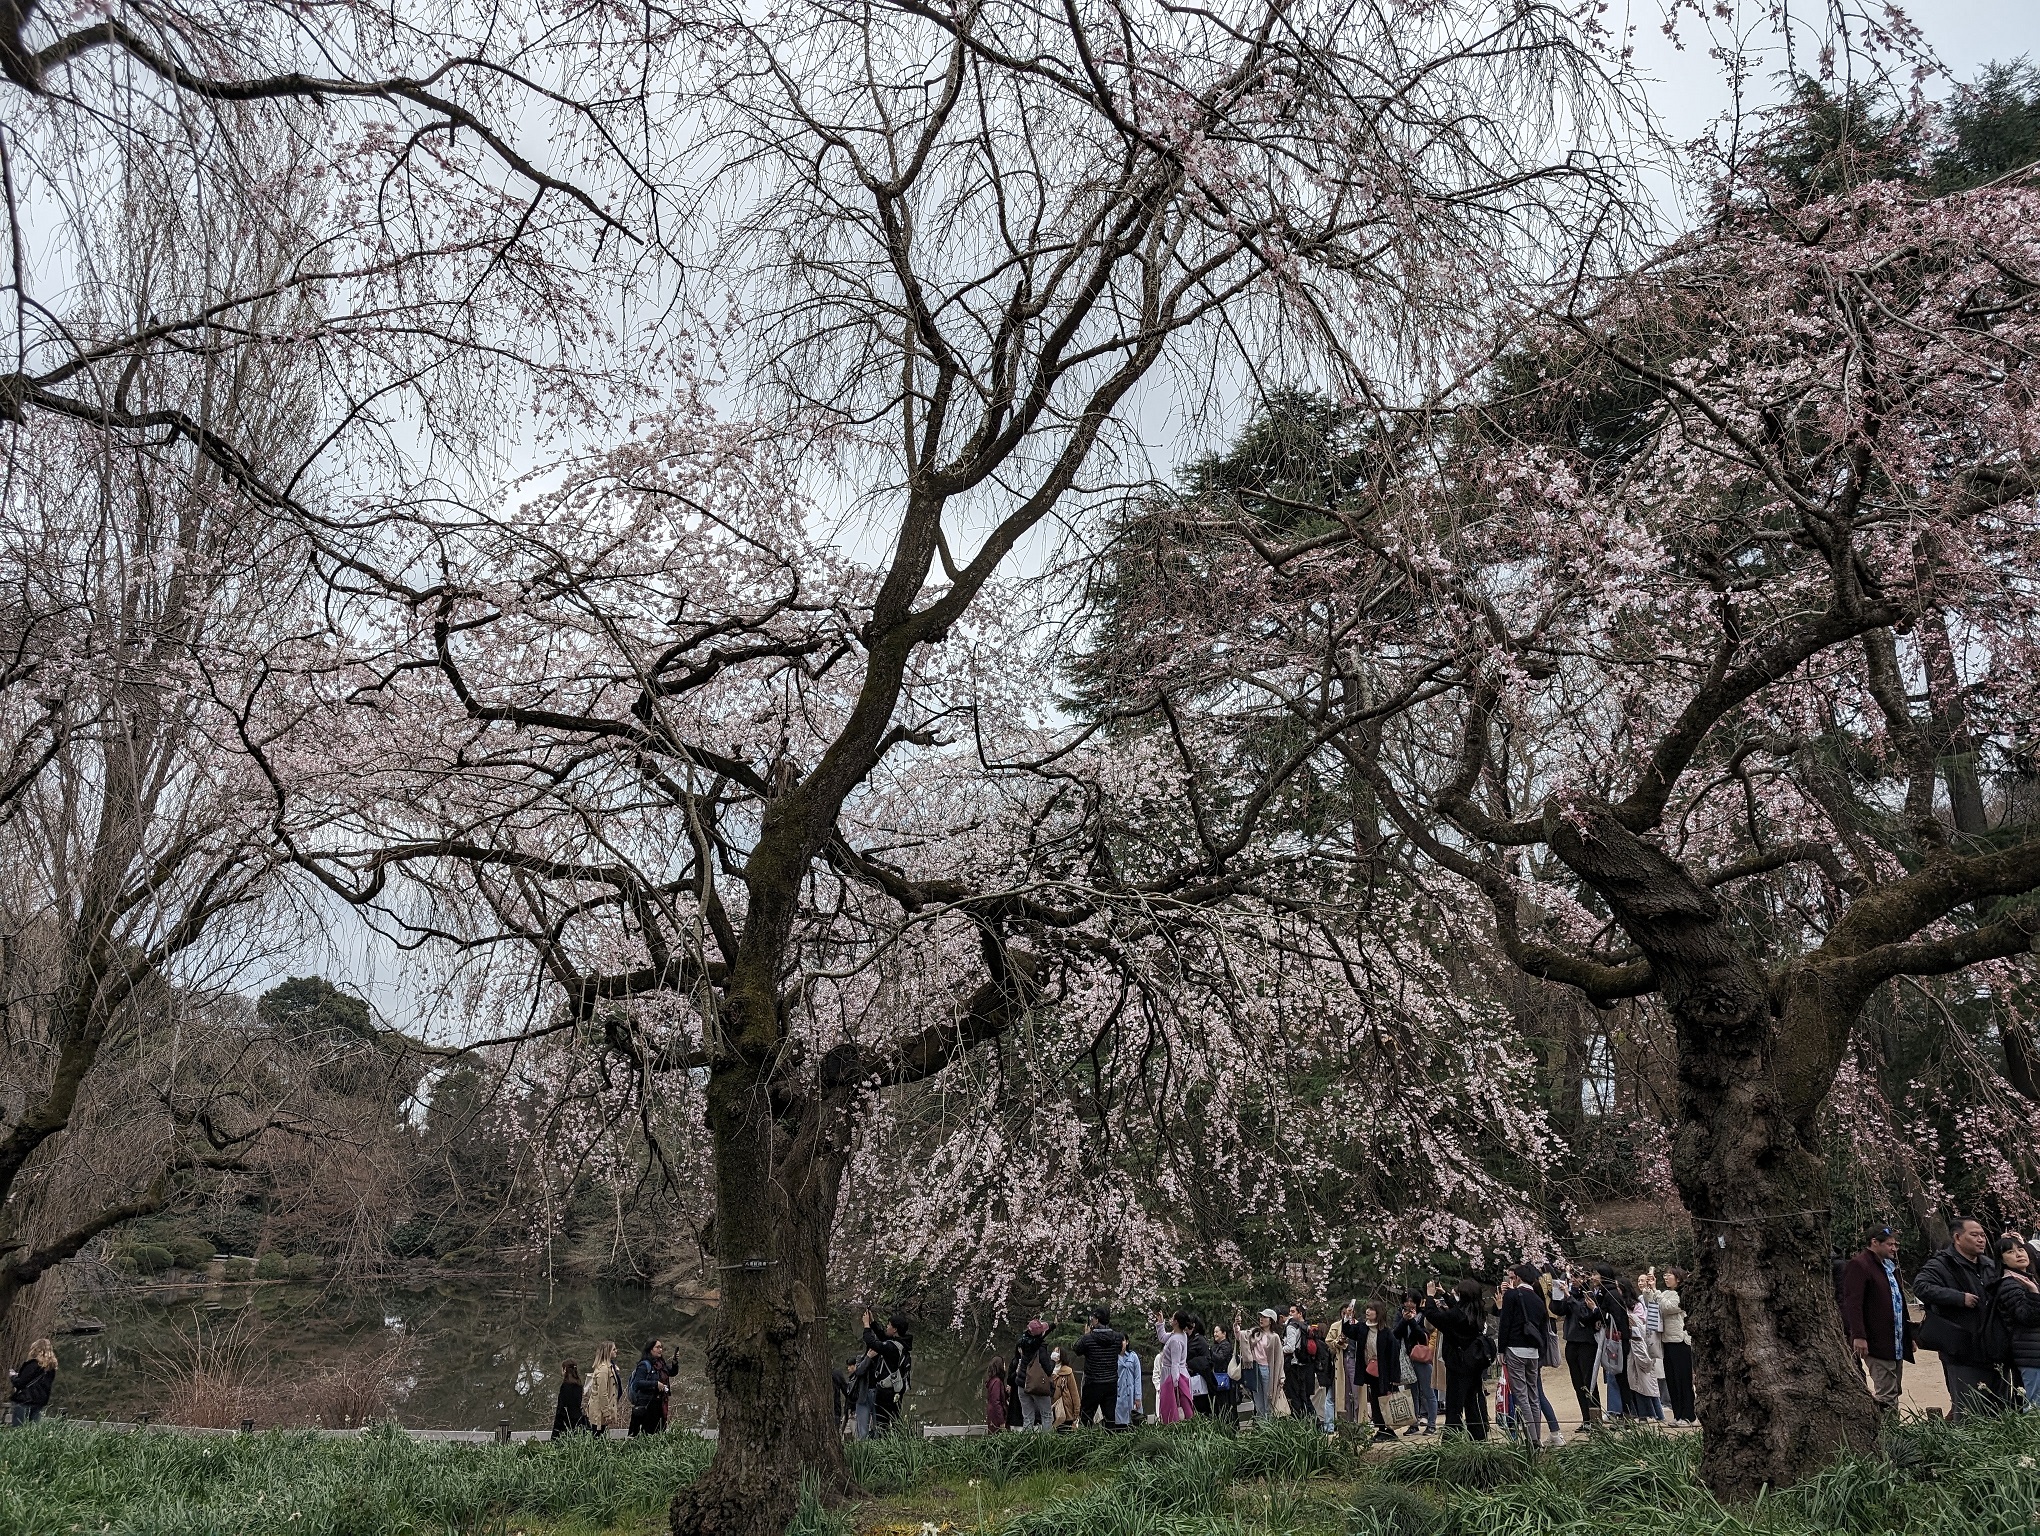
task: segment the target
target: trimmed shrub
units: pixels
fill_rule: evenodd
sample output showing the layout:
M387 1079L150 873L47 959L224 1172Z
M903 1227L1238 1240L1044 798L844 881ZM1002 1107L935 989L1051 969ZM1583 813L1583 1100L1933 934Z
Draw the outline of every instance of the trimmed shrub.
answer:
M123 1254L134 1272L143 1275L156 1275L169 1271L175 1265L175 1256L169 1248L158 1244L146 1243L128 1245Z
M254 1263L253 1272L255 1278L261 1280L281 1280L287 1276L287 1265L284 1256L272 1250L259 1256Z
M172 1254L175 1267L184 1270L195 1271L207 1268L214 1255L213 1245L206 1240L184 1232L168 1238L164 1245Z

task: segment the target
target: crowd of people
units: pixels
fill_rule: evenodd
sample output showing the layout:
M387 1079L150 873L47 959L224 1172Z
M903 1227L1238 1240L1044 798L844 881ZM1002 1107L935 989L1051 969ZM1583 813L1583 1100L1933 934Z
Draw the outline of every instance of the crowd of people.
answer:
M669 1422L673 1368L660 1338L647 1341L637 1363L626 1376L618 1360L615 1342L598 1344L585 1377L575 1360L563 1360L552 1429L553 1439L576 1433L606 1435L619 1430L632 1437L663 1431Z
M1557 1408L1543 1390L1546 1367L1565 1369L1582 1431L1613 1418L1695 1424L1692 1348L1675 1270L1624 1276L1605 1264L1588 1268L1523 1263L1492 1292L1473 1278L1358 1302L1316 1319L1304 1301L1210 1322L1193 1312L1149 1313L1136 1333L1120 1330L1109 1307L1094 1308L1066 1344L1053 1323L1034 1318L983 1378L986 1430L1062 1430L1092 1424L1120 1430L1152 1418L1166 1425L1202 1416L1311 1419L1327 1430L1365 1420L1380 1441L1456 1430L1484 1440L1496 1424L1533 1443L1564 1439ZM1992 1241L1981 1221L1962 1217L1909 1284L1899 1268L1899 1234L1888 1225L1873 1230L1862 1250L1835 1268L1842 1327L1880 1407L1898 1409L1905 1366L1921 1347L1937 1352L1954 1418L2018 1406L2040 1411L2040 1245L2011 1230ZM674 1364L655 1337L626 1374L612 1342L598 1345L585 1375L575 1360L562 1361L552 1434L658 1433L669 1423ZM885 1433L900 1421L913 1375L913 1336L908 1318L864 1312L858 1352L835 1373L837 1415L858 1440ZM41 1418L57 1378L57 1355L46 1338L10 1374L9 1406L15 1427ZM1908 1289L1923 1310L1916 1323L1909 1312Z
M1508 1273L1493 1294L1474 1278L1342 1306L1335 1316L1314 1319L1305 1302L1262 1308L1250 1326L1241 1311L1209 1324L1194 1312L1150 1313L1137 1336L1115 1326L1110 1308L1095 1308L1066 1345L1045 1319L1029 1320L1009 1355L992 1361L984 1381L986 1430L1059 1430L1094 1424L1121 1430L1151 1417L1167 1425L1200 1416L1311 1419L1332 1433L1340 1422L1368 1423L1378 1441L1454 1430L1484 1440L1495 1422L1533 1442L1564 1435L1542 1385L1546 1366L1567 1368L1584 1430L1613 1417L1693 1424L1692 1356L1675 1272L1644 1271L1631 1282L1608 1267L1568 1270L1525 1263ZM867 1332L864 1365L877 1368L873 1337ZM861 1438L874 1428L861 1418L853 1429ZM1497 1376L1491 1412L1489 1375Z
M2004 1231L1993 1244L1980 1220L1964 1217L1952 1223L1950 1241L1923 1264L1909 1286L1923 1310L1917 1324L1908 1313L1896 1231L1887 1225L1873 1230L1864 1248L1839 1268L1836 1285L1844 1330L1881 1408L1897 1410L1906 1362L1914 1361L1916 1346L1937 1352L1953 1419L2017 1406L2040 1412L2040 1246L2016 1230Z

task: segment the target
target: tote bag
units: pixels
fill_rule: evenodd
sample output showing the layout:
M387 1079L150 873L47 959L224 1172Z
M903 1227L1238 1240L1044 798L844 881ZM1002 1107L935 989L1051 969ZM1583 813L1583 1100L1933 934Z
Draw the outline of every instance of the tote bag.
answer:
M1415 1412L1411 1394L1405 1390L1398 1389L1381 1395L1380 1403L1384 1420L1391 1429L1399 1433L1410 1428L1415 1423Z

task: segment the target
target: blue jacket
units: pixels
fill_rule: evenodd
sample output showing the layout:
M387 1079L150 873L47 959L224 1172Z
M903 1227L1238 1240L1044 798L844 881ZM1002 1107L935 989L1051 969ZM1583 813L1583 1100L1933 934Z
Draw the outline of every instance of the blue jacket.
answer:
M1128 1349L1118 1357L1115 1421L1122 1424L1130 1423L1134 1412L1139 1408L1142 1400L1142 1369L1139 1356L1134 1350Z

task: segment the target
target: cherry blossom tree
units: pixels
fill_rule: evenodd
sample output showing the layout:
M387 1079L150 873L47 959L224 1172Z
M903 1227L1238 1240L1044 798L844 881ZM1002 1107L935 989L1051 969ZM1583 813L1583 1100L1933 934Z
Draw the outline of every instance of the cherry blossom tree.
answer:
M196 1120L186 1099L135 1170L71 1132L120 1119L111 1088L143 1016L185 1035L184 1069L196 1063L202 951L249 938L249 917L272 893L276 851L245 753L291 714L291 667L318 651L299 583L310 543L343 554L359 526L497 471L506 415L532 419L535 433L590 416L660 365L657 326L618 349L611 324L656 233L646 162L620 152L616 136L667 99L614 90L616 67L637 79L671 36L601 18L520 33L502 14L245 4L48 8L30 1L0 9L0 179L8 225L0 391L6 542L4 810L11 877L6 952L10 1042L26 1056L7 1096L0 1153L0 1307L111 1224L171 1197L180 1168L239 1146L264 1113ZM56 1198L55 1167L105 1173Z
M1143 474L1134 411L1143 390L1308 353L1352 385L1435 360L1443 320L1491 303L1507 285L1570 279L1581 261L1566 232L1603 227L1624 190L1570 144L1601 142L1598 36L1546 6L1256 7L1198 14L994 3L955 13L912 5L726 18L701 106L698 301L723 311L702 336L757 425L721 421L692 393L604 454L556 466L499 512L416 520L333 572L358 663L316 741L263 751L294 858L396 931L486 955L533 954L557 1008L519 1036L582 1037L697 1089L714 1182L706 1242L724 1278L710 1365L721 1431L711 1470L673 1505L675 1531L772 1531L790 1512L800 1465L843 1483L826 1348L829 1240L860 1124L956 1065L1017 1046L1039 1022L1058 1050L1124 1021L1185 1049L1180 1091L1148 1060L1131 1091L1225 1123L1260 1058L1251 987L1215 992L1240 945L1343 979L1352 961L1261 877L1281 864L1259 829L1294 753L1222 809L1165 787L1172 768L1056 718L1013 581L1025 547ZM923 1211L984 1186L951 1139ZM1169 1012L1156 1001L1174 986L1212 997Z
M0 92L9 106L0 159L8 232L0 423L70 420L129 443L183 442L260 506L307 521L370 518L391 501L442 494L522 447L499 430L508 418L542 429L597 413L612 390L658 368L669 334L634 312L632 346L617 345L618 325L636 293L666 280L655 119L676 97L637 85L662 70L690 12L645 13L635 24L608 12L461 6L283 5L264 0L54 8L26 0L0 9ZM213 234L232 240L292 226L300 238L276 259L159 311L79 310L72 295L101 280L111 207L137 215L136 194L211 210ZM276 461L277 442L239 442L195 400L151 388L181 378L179 358L285 354L307 375L323 424ZM188 228L145 218L136 236L174 239Z
M1670 1169L1700 1238L1690 1307L1707 1348L1698 1372L1708 1481L1724 1495L1783 1485L1874 1434L1877 1417L1835 1326L1826 1269L1832 1226L1820 1120L1838 1081L1860 1102L1852 1044L1867 1004L1900 981L2004 994L2034 946L2040 848L2032 823L2035 610L2034 194L2010 184L1940 198L1879 182L1805 206L1738 193L1709 228L1571 312L1520 332L1485 401L1421 421L1368 419L1353 431L1348 474L1333 494L1286 498L1290 529L1241 514L1214 523L1155 611L1177 602L1165 648L1182 690L1216 656L1269 712L1315 727L1351 692L1397 703L1377 724L1329 740L1402 852L1480 893L1501 949L1518 968L1605 1005L1651 997L1675 1033L1678 1109ZM1380 614L1382 592L1403 611L1342 644L1342 613ZM2003 1115L1987 1100L1978 1121L1972 1143L2004 1133ZM1208 709L1236 705L1204 683Z
M307 574L300 541L186 444L119 442L76 420L51 416L11 434L0 494L0 865L0 1022L6 1045L0 1138L0 1319L53 1269L122 1221L163 1208L192 1170L233 1165L289 1108L297 1079L272 1073L267 1047L213 1006L218 986L251 942L251 928L280 864L254 767L234 749L240 734L274 732L279 719L264 696L267 673L287 665ZM161 221L205 223L205 214L176 215L144 194L98 215L163 241L110 237L100 278L74 295L81 331L103 321L129 325L262 263L275 246L173 238ZM245 355L185 362L175 383L139 362L129 371L139 389L170 388L195 401L195 418L254 442L289 446L304 429L302 377Z

